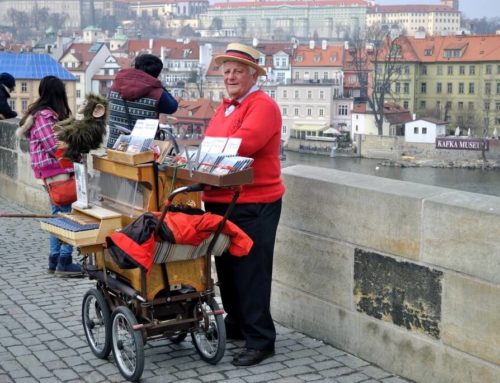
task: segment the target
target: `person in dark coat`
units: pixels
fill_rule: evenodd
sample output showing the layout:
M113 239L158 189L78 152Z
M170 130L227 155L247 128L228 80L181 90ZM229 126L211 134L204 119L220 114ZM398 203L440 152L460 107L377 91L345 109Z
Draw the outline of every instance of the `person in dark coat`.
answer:
M127 68L119 71L116 76L108 96L110 106L109 119L108 123L109 127L107 147L112 148L120 134L124 133L123 127L131 132L137 120L146 118L157 119L160 113L169 114L175 113L178 107L177 101L163 86L161 82L158 78L163 68L163 63L159 58L151 54L142 54L135 59L134 68Z
M9 97L10 99L10 94L14 89L16 84L15 79L11 74L5 72L0 74L0 119L8 119L12 118L17 117L17 113L14 111L12 109L8 102Z

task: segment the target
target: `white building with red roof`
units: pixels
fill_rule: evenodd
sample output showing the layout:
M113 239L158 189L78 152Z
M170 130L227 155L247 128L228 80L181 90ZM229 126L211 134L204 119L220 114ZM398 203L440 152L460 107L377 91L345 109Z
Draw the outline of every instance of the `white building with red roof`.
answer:
M106 44L102 43L72 43L63 54L59 61L61 65L77 78L76 89L76 103L79 104L84 100L86 94L97 90L92 88L92 79L99 71L106 61L106 59L110 56L110 52Z
M458 9L458 2L450 5L450 1L441 0L441 4L434 5L430 4L398 5L375 5L369 8L366 17L366 23L368 27L377 24L391 26L397 25L408 35L412 36L419 32L424 32L429 35L446 35L455 34L460 31L461 17L461 13Z

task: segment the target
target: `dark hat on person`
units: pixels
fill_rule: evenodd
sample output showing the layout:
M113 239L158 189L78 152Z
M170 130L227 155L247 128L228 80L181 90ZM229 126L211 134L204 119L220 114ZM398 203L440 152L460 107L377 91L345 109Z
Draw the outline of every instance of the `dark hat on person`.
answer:
M15 82L15 78L10 74L5 72L0 74L0 84L4 84L6 86L10 89L12 89L15 87L16 83Z
M261 53L257 50L251 47L238 43L230 43L227 47L225 53L220 55L215 56L214 60L216 64L220 66L225 62L239 62L250 66L257 70L258 76L265 76L267 71L258 64Z

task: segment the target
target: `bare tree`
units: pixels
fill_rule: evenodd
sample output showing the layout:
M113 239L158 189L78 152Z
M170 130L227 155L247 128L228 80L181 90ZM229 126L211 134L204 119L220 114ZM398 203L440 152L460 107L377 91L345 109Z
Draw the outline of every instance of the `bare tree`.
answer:
M398 42L398 38L391 37L391 31L386 27L377 25L366 28L364 32L356 31L354 33L349 41L349 47L348 51L361 88L361 96L366 99L371 110L372 110L379 135L383 135L384 110L384 106L386 98L391 95L393 85L399 78L401 74L401 46Z

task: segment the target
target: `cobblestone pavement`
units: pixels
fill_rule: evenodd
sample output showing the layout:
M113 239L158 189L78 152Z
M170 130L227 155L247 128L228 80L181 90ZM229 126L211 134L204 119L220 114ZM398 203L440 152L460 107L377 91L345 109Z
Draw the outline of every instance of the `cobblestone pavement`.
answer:
M0 218L0 383L11 382L19 383L38 382L123 382L111 355L107 360L97 359L91 352L86 342L81 322L81 304L84 293L95 284L87 279L63 279L45 273L48 244L47 234L41 230L38 219ZM206 363L201 360L189 340L176 345L164 340L150 341L145 347L145 368L141 381L147 383L177 382L181 383L214 382L248 383L261 382L277 382L290 383L301 382L376 383L403 383L408 381L343 351L277 324L278 336L276 346L276 355L256 366L245 368L231 366L232 355L242 346L242 342L227 342L225 357L215 366ZM26 210L0 197L0 212L31 213Z

